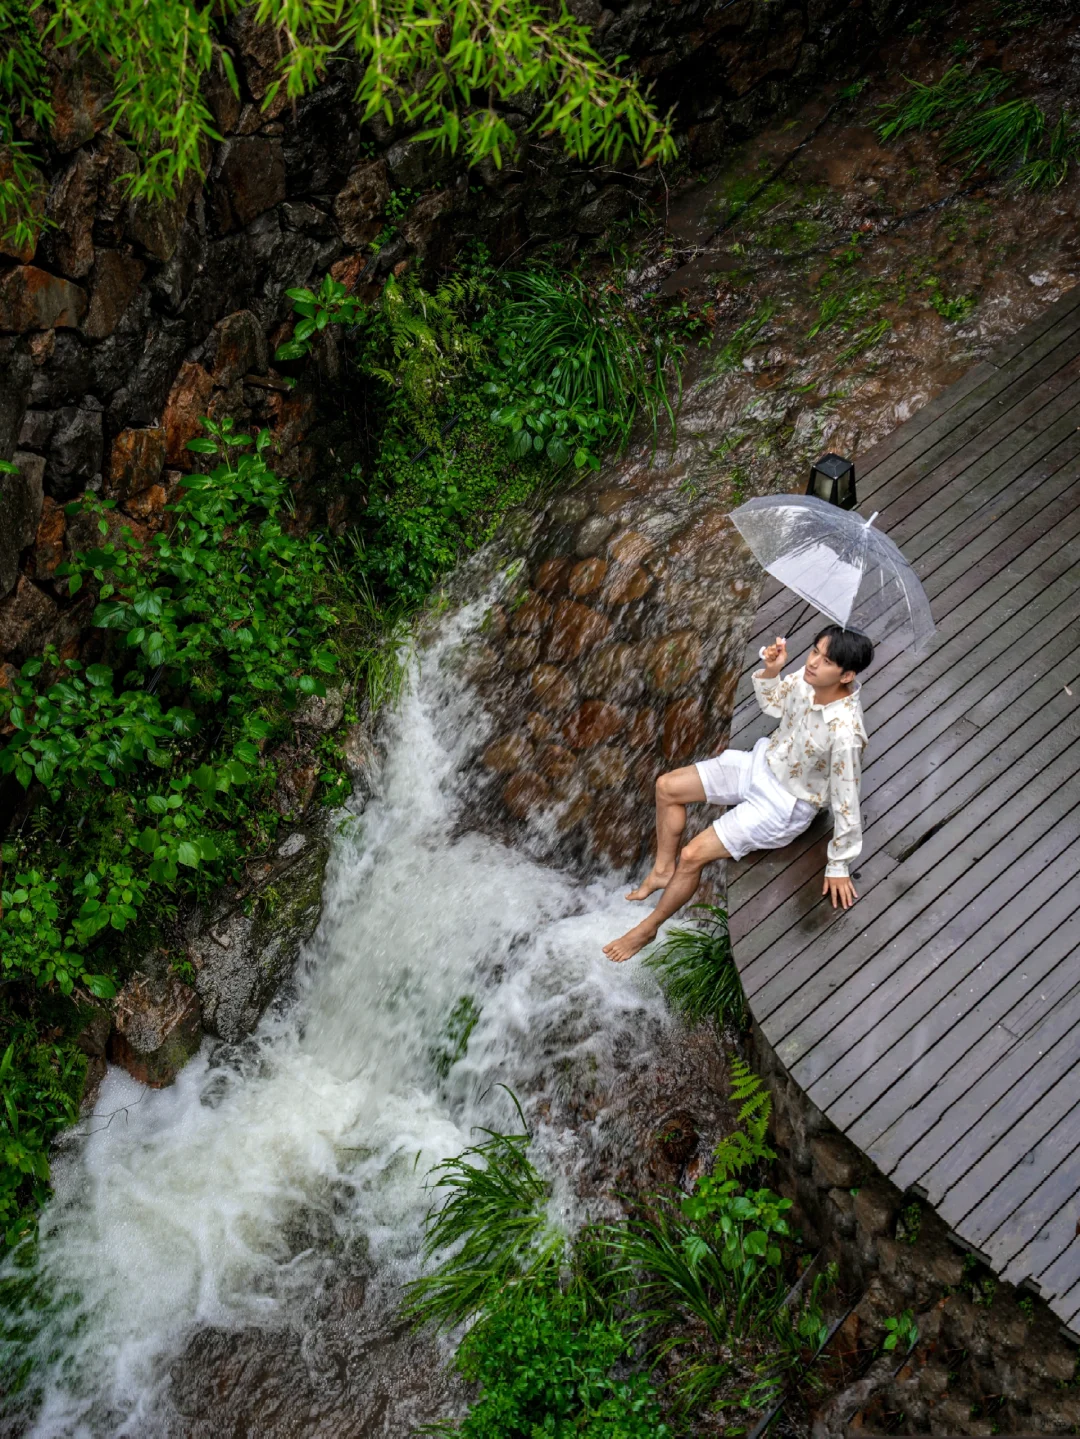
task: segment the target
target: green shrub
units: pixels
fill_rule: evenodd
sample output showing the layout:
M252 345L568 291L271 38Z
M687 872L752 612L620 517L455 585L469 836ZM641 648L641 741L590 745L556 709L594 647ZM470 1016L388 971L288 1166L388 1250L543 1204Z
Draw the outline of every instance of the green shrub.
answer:
M664 1439L672 1433L662 1419L655 1390L644 1373L618 1378L612 1373L627 1360L632 1350L619 1324L591 1314L586 1298L577 1290L560 1291L557 1271L550 1265L543 1272L505 1289L489 1313L463 1338L455 1364L467 1380L480 1384L480 1393L461 1425L443 1425L443 1432L460 1434L461 1439L572 1439Z
M49 1194L48 1145L57 1132L76 1120L87 1060L70 1039L60 1042L40 1038L32 1021L0 1014L0 1095L0 1233L6 1246L13 1246L33 1231L34 1214Z

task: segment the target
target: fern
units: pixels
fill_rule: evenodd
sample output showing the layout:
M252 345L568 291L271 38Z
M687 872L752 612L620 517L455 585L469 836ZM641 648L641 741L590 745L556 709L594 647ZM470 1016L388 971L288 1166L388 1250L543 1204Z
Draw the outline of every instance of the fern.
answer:
M766 1144L768 1126L772 1108L771 1097L759 1078L744 1061L734 1056L731 1061L731 1098L742 1105L737 1116L740 1127L720 1141L714 1152L714 1178L731 1178L759 1162L768 1162L776 1158L775 1152Z

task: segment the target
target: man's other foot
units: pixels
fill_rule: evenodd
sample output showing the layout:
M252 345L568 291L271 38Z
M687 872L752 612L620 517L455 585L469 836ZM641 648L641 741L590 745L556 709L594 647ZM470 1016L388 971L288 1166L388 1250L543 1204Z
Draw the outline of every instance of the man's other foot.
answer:
M603 952L611 961L620 963L626 961L654 939L656 935L656 928L640 925L632 929L618 939L603 947Z
M662 870L654 866L646 878L639 887L629 893L624 897L629 901L638 901L643 900L656 891L665 889L674 874L674 867L668 870Z

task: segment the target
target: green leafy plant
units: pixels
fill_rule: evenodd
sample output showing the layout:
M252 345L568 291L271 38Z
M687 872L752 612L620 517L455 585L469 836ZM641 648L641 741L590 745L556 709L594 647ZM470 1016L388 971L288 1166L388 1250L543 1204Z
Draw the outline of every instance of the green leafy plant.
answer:
M929 84L907 79L908 90L896 100L882 107L876 128L881 141L895 140L910 132L951 126L959 116L1000 96L1012 83L1009 77L994 69L989 69L976 77L961 65L954 65L936 82Z
M896 1237L910 1244L915 1244L918 1240L921 1228L922 1218L922 1208L918 1201L913 1201L902 1209L897 1221Z
M667 369L676 369L683 348L658 326L649 328L636 316L616 287L590 288L580 275L559 273L551 266L503 276L504 303L491 313L491 328L498 359L485 390L496 400L491 420L509 431L511 454L543 453L558 468L571 460L579 468L596 468L603 448L622 449L638 416L643 414L656 441L662 417L667 419L674 433L675 411L668 390Z
M702 927L693 929L675 929L645 957L645 965L655 971L668 1004L692 1024L711 1019L720 1023L732 1022L740 1026L745 1022L746 1005L732 952L725 910L717 906L697 905L695 909L702 911Z
M467 1333L456 1355L456 1366L467 1380L480 1386L480 1393L462 1423L437 1426L436 1432L461 1435L461 1439L530 1439L533 1435L579 1436L583 1439L668 1439L672 1432L662 1418L655 1390L643 1373L617 1378L614 1373L634 1352L620 1325L591 1311L587 1298L576 1285L565 1293L560 1289L557 1269L550 1265L521 1282L508 1285L492 1302L488 1313Z
M558 138L571 155L614 163L630 152L643 161L673 159L675 148L668 124L656 114L638 83L601 59L590 42L589 30L562 4L552 10L530 0L459 0L437 7L428 0L346 0L256 0L250 7L233 0L203 8L182 0L116 0L53 0L46 13L45 34L52 45L75 46L108 69L112 92L108 110L114 130L130 138L138 161L126 179L132 196L150 200L175 197L188 175L202 175L211 140L220 139L204 96L204 79L216 68L236 95L239 91L224 27L242 9L276 38L280 59L262 104L270 106L281 91L295 102L315 88L339 59L354 56L360 77L354 98L363 122L379 117L447 150L462 151L471 164L489 156L500 167L518 141L502 105L529 100L533 132ZM45 127L52 117L42 93L40 48L27 12L43 8L42 0L3 0L0 28L12 36L8 57L0 67L0 97L18 110L29 108ZM16 175L1 197L8 226L31 224L33 193Z
M1017 163L1026 163L1042 141L1046 125L1046 113L1034 102L1027 99L1011 99L976 111L960 119L945 141L945 153L950 156L965 155L970 159L965 175L969 175L982 166L1002 172Z
M737 1129L720 1141L714 1153L714 1174L727 1178L755 1165L770 1162L777 1156L767 1143L767 1135L772 1105L768 1092L746 1062L733 1055L730 1061L731 1098L740 1104Z
M777 309L774 301L766 300L753 315L733 332L718 350L714 364L714 373L730 372L741 367L745 358L760 336Z
M905 1310L898 1316L885 1319L885 1328L886 1334L882 1344L883 1350L890 1351L899 1348L905 1353L909 1352L917 1342L919 1335L918 1327L914 1320L911 1310Z

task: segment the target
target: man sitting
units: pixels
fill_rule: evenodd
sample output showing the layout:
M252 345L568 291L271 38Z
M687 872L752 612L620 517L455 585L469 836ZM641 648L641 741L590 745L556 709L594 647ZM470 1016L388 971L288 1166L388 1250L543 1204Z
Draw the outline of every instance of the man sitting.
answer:
M867 636L830 624L817 636L803 668L780 679L787 658L786 641L781 637L764 651L764 668L753 676L754 692L763 711L781 721L772 734L757 741L752 752L727 750L715 757L662 775L656 783L656 860L648 876L627 898L641 901L657 889L664 893L651 915L603 949L612 961L625 961L654 939L661 924L695 896L705 864L721 858L740 859L750 851L782 848L808 828L819 809L829 805L834 823L822 892L846 910L858 898L850 877L850 866L862 849L859 795L862 752L867 741L856 675L870 665L874 648ZM678 853L689 802L704 802L731 807Z

